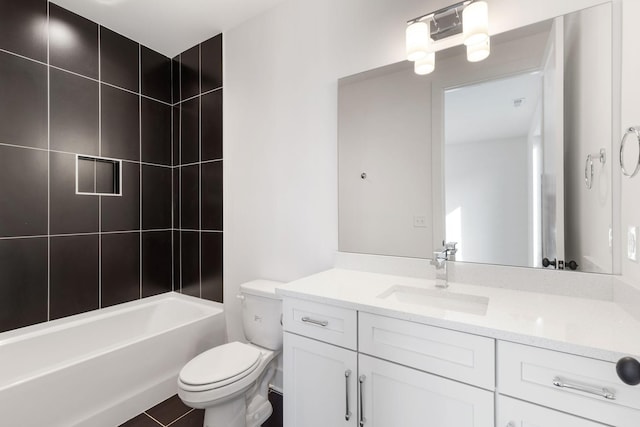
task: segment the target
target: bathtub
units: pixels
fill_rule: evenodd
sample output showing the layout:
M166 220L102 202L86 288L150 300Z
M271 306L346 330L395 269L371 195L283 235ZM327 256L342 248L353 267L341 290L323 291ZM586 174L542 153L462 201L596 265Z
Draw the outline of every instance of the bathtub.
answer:
M202 351L226 342L226 329L222 304L202 300L175 293L168 293L149 298L24 328L0 334L0 425L15 427L59 427L82 426L115 427L177 392L177 375L184 364Z

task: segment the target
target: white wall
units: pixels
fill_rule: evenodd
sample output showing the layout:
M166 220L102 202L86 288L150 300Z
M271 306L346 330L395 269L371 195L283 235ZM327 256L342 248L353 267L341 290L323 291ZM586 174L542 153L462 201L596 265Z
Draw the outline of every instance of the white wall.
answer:
M474 141L445 145L445 181L446 215L451 214L454 210L459 209L461 238L459 242L460 251L456 260L503 265L524 266L530 265L530 247L528 222L529 216L528 167L528 143L526 135L521 137L486 141ZM449 232L450 223L447 219L447 237Z
M400 67L394 66L341 81L338 96L338 163L339 251L348 252L424 258L432 258L431 149L431 81L415 74L412 67L402 62ZM422 217L422 223L415 224L415 217ZM361 173L366 173L366 179L361 178Z
M287 281L330 267L337 244L337 78L404 60L404 30L406 20L449 4L449 0L290 0L280 6L225 33L224 176L225 260L224 264L225 304L227 310L230 339L241 338L239 307L235 296L242 281L262 277ZM600 3L600 0L489 0L491 32L498 33ZM640 107L635 98L639 88L636 78L640 73L640 58L635 54L634 43L640 36L640 28L635 27L634 18L640 15L640 4L631 0L623 0L626 10L625 45L627 67L624 75L623 124L640 121ZM624 207L636 218L640 218L640 200L624 201ZM623 188L628 199L640 189L639 177ZM640 266L624 264L625 271L640 278Z

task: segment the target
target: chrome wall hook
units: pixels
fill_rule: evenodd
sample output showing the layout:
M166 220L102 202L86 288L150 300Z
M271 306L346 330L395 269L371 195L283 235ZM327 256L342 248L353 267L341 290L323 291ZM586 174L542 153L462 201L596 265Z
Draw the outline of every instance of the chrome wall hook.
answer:
M600 149L599 153L595 154L591 154L587 155L585 166L584 175L585 184L588 190L592 188L594 172L594 164L593 159L597 158L602 165L606 164L606 153L605 149Z

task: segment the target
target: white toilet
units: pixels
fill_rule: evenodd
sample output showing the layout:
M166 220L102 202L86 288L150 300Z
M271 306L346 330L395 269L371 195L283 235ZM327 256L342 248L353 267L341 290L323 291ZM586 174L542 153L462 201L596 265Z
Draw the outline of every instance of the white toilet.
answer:
M283 338L281 321L282 307L281 300L275 295L275 288L282 283L263 280L256 280L241 285L239 297L242 301L243 326L246 337L250 343L232 342L209 350L197 356L185 365L179 374L178 385L179 389L178 394L185 404L191 407L205 410L204 427L258 427L272 414L272 407L268 399L268 388L276 369L276 358L281 351Z

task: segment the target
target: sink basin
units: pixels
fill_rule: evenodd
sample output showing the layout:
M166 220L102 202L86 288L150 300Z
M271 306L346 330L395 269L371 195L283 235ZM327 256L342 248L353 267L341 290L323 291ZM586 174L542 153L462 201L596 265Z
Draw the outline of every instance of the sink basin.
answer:
M485 315L488 308L489 298L481 296L451 292L446 290L434 289L426 289L415 287L399 285L395 285L390 288L377 297L389 301L417 306L425 306L445 310L461 312L479 315Z

